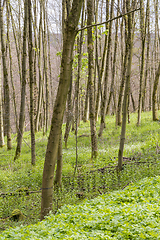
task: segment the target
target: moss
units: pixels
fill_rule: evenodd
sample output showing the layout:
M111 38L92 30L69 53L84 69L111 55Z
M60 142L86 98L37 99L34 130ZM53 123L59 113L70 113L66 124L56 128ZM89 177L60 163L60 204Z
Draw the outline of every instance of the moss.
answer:
M14 209L12 212L11 216L9 218L14 221L22 221L25 217L22 212L18 209Z

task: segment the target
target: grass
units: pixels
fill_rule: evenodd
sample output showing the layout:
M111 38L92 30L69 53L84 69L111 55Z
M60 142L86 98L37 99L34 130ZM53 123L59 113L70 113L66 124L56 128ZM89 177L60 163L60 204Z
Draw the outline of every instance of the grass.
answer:
M41 188L42 180L42 176L45 154L47 143L47 135L44 137L42 132L36 133L36 166L31 166L30 146L30 136L29 132L25 132L24 135L25 142L23 142L22 152L20 158L15 162L13 161L16 145L16 136L12 134L13 149L7 152L6 147L0 149L0 192L6 193L13 192L20 188L27 188L31 191L36 191ZM160 132L160 127L159 122L153 122L151 112L146 112L142 114L142 122L140 127L136 127L137 114L130 114L131 123L127 125L124 153L124 157L133 157L138 161L144 161L155 160L157 165L145 165L141 170L138 165L133 170L131 166L124 169L121 179L123 178L124 180L120 187L123 188L132 178L132 181L148 176L153 176L159 174ZM84 136L78 138L78 172L82 173L109 165L116 165L117 161L120 134L121 128L115 126L115 116L106 116L106 127L101 138L98 139L98 149L99 153L97 159L91 159L91 154L90 137ZM19 226L19 222L14 222L7 219L15 208L19 208L26 217L21 223L24 225L33 224L39 221L40 205L40 193L34 193L27 196L23 194L17 197L17 195L14 196L0 197L0 219L5 219L0 221L0 232L11 226ZM113 185L117 186L117 175L106 172L104 176L100 173L95 176L85 178L85 186L82 188L93 189L88 191L85 197L90 198L97 196L99 191L103 192L101 186L110 183L109 187L109 191L111 191ZM68 142L68 149L65 149L63 144L63 176L69 176L73 175L75 165L76 151L75 137L74 132L71 131ZM76 191L68 192L64 189L66 195L58 196L55 202L54 208L56 209L62 206L66 203L77 203L83 201L77 197L76 194L79 182L74 181ZM81 123L78 131L78 135L89 135L90 133L89 122L85 123ZM99 128L99 121L97 124L97 132ZM63 133L65 128L63 124ZM63 183L66 184L67 180Z
M160 195L160 176L150 178L146 178L127 187L123 190L115 191L109 194L105 194L91 200L86 200L81 204L63 206L55 215L51 214L43 221L37 224L24 227L20 226L7 230L0 235L0 239L4 240L7 239L17 240L30 239L36 240L45 239L68 239L72 240L81 239L92 239L96 240L109 239L121 240L128 239L136 240L149 239L155 240L160 239L160 219L159 221L160 213L160 203L159 199Z

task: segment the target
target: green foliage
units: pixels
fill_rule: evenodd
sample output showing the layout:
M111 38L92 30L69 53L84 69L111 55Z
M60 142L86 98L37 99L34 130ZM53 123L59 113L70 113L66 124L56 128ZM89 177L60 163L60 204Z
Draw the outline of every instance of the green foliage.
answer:
M56 54L56 55L61 57L62 55L62 51L58 51Z
M89 201L85 200L82 204L76 205L65 205L58 211L56 215L51 214L43 221L35 225L31 225L23 228L22 226L7 230L0 235L0 239L53 239L108 239L133 239L137 240L148 239L160 239L159 219L160 215L159 211L160 207L160 203L159 199L160 195L160 177L159 176L152 178L146 178L127 187L123 190L116 191L109 194L105 194Z
M101 138L98 139L98 148L99 154L97 159L91 159L90 129L89 122L85 123L81 122L78 129L78 166L76 176L73 180L76 155L76 148L75 133L71 131L68 141L68 148L66 150L63 142L63 168L62 191L58 193L54 192L53 207L53 212L55 212L65 204L75 204L80 202L84 199L92 199L100 194L112 191L116 189L122 188L132 181L133 182L145 177L158 175L160 171L160 161L159 157L160 149L160 133L159 122L152 122L152 116L151 112L142 113L142 123L140 127L136 127L137 118L137 114L130 114L131 123L127 125L124 153L124 157L134 157L137 162L147 162L143 165L133 164L125 165L120 178L117 178L117 173L107 170L103 173L95 170L108 166L115 166L117 162L119 143L119 139L121 128L115 126L115 116L106 116L106 127ZM13 162L16 145L16 136L12 134L13 149L8 152L6 146L0 149L0 193L14 193L18 189L22 189L27 188L29 192L40 190L42 183L42 176L48 133L45 137L42 132L36 133L36 166L31 166L30 134L25 131L24 136L25 142L23 142L22 151L20 158ZM33 224L39 221L41 196L39 192L26 195L25 190L23 194L10 196L8 195L0 197L0 219L5 219L5 221L0 221L0 232L11 226L15 226ZM26 217L20 224L7 219L15 208L19 209ZM98 132L100 122L96 124ZM65 123L63 126L63 134L65 129ZM84 176L77 179L77 175ZM96 171L91 175L90 171ZM151 165L150 161L155 161Z
M108 29L103 32L101 33L107 35L108 35Z

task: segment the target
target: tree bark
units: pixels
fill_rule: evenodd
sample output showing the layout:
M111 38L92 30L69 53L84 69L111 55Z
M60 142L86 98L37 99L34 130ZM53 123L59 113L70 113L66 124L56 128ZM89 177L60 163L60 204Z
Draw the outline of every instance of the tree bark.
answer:
M47 148L45 158L42 183L42 188L41 211L41 221L52 209L53 182L55 166L57 155L59 140L61 132L61 129L63 121L63 117L66 104L67 95L69 87L72 68L72 60L73 50L75 39L77 32L77 27L79 20L82 4L82 0L73 0L72 7L68 16L65 22L63 42L63 48L61 64L60 79L56 98L52 117L51 128L48 140Z
M112 20L109 25L109 29L108 42L107 51L106 62L105 77L104 82L103 99L101 101L101 120L100 127L98 135L100 137L102 136L103 130L105 127L105 117L106 111L107 95L107 89L109 73L110 57L111 47L112 43L111 39L112 33ZM112 18L113 14L113 12L114 0L112 0L111 5L110 15L110 19Z
M3 122L3 115L2 100L2 79L1 75L2 77L1 70L2 72L1 67L1 59L2 55L1 48L1 33L0 35L0 147L3 147L5 145L4 138Z
M114 83L116 72L115 73L116 68L117 54L118 37L118 20L117 18L115 25L116 23L115 37L115 41L114 45L115 43L114 50L113 64L112 75L112 80L110 90L108 102L106 112L107 115L109 113L109 109L111 101L112 96L114 96ZM119 0L118 1L117 5L119 6ZM118 15L118 11L120 10L117 10L117 17Z
M131 72L132 59L133 49L133 45L132 20L132 16L131 12L128 16L128 50L129 48L128 59L127 70L126 79L124 96L123 105L123 111L122 126L121 130L120 143L118 155L118 170L120 171L122 170L123 160L123 154L125 138L126 128L127 114L129 91L129 87ZM126 3L127 11L131 10L130 9L130 0L128 0Z
M56 174L54 182L55 188L57 188L57 189L61 187L62 183L62 169L63 165L62 150L62 133L61 131L59 142L57 157L57 163Z
M93 56L93 41L92 32L92 28L88 28L87 30L88 44L88 76L89 94L89 116L90 120L91 138L92 154L92 158L96 158L98 153L97 142L96 128L95 111L94 91L93 76L94 69ZM93 21L93 1L91 0L87 0L87 12L88 16L87 21L87 25L91 25Z
M35 149L35 135L34 118L34 82L33 65L33 49L32 32L32 18L31 13L31 0L28 0L28 17L29 35L28 45L29 57L29 71L30 89L30 122L31 140L31 164L34 165L35 165L36 158Z
M4 93L5 97L4 101L5 107L5 119L7 134L7 150L8 150L12 149L11 134L10 114L10 93L8 77L8 72L6 58L6 50L5 45L4 32L3 15L3 9L1 0L0 1L0 26L1 42L2 60L3 66L3 70L4 88Z
M123 51L122 54L122 60L121 58L122 64L122 78L119 91L118 101L116 117L116 125L121 126L122 122L122 109L123 95L125 83L126 71L127 67L128 53L128 48L127 35L128 23L126 23L126 18L125 16L124 19L125 20L122 19L121 32L121 41L124 41L122 40L123 36L123 21L124 21L125 21L125 54L123 58ZM124 5L123 8L125 12L125 3L124 1Z
M159 80L160 72L160 63L159 61L159 65L156 73L153 87L152 102L152 115L153 121L158 121L158 114L157 109L158 111L157 106L157 93Z
M25 0L24 5L24 20L23 37L23 45L22 62L22 77L21 94L21 101L20 110L19 121L19 125L17 139L17 145L14 160L15 160L20 156L22 144L22 140L24 127L25 109L25 105L26 91L26 62L27 54L26 50L27 38L27 19L28 13L27 15L28 9L28 0Z
M39 81L39 87L38 98L37 109L35 123L35 131L38 132L39 128L40 117L42 105L42 95L43 85L42 68L42 56L41 51L42 53L42 4L40 1L40 18L39 25L38 42L38 46L39 50L38 55L38 65Z
M146 36L146 32L145 28L146 30L144 19L144 4L143 0L141 0L140 3L140 19L141 33L142 49L141 57L141 61L140 78L140 87L139 92L138 109L138 113L137 126L139 126L141 122L141 118L142 104L142 99L143 87L144 73L145 57L145 42Z

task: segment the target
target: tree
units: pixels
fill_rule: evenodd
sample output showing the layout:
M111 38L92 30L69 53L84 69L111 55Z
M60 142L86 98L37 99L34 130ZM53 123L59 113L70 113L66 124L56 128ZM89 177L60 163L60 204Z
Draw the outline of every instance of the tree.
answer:
M109 25L108 43L107 49L106 62L105 76L104 81L103 97L101 101L101 122L98 136L101 137L103 132L103 130L105 127L105 117L106 113L107 97L107 89L109 74L110 57L111 48L112 42L112 37L111 39L112 33L112 20ZM114 0L112 0L111 5L110 14L110 18L111 20L113 16L113 12Z
M120 171L122 170L123 158L123 152L125 139L126 127L127 113L128 105L127 107L128 102L129 92L129 87L131 72L132 59L133 49L133 35L132 16L131 12L128 16L128 36L127 40L129 52L128 53L128 58L127 69L125 85L125 89L123 103L123 111L122 126L121 130L120 143L118 155L118 170ZM126 2L126 6L128 12L130 9L130 0L129 0Z
M2 60L3 66L3 70L4 88L4 97L5 115L5 119L7 135L7 148L8 150L12 149L11 134L10 116L10 91L9 87L8 72L6 58L6 51L4 35L3 15L3 9L1 0L0 1L0 26L1 42Z
M1 70L2 70L1 67L1 54L2 56L1 51L1 33L0 35L0 147L3 147L5 145L4 138L3 122L3 115L2 100L2 85Z
M138 117L137 124L139 127L141 120L142 103L143 84L144 74L145 57L145 47L146 31L146 25L144 19L144 4L143 0L141 0L140 3L140 19L141 35L142 47L142 51L141 56L142 54L141 60L140 77L140 86L139 93L138 110Z
M159 80L160 72L160 63L159 61L159 65L155 75L154 85L153 87L152 102L152 115L153 121L158 121L158 117L157 106L157 93Z
M90 120L91 136L92 155L93 159L95 157L97 157L98 152L97 145L96 126L95 114L94 93L93 74L94 67L93 60L93 41L92 32L92 28L88 28L87 30L88 44L88 76L89 94L89 116ZM87 15L88 13L87 24L88 26L92 24L93 20L93 1L91 0L87 0Z
M19 125L17 137L17 145L14 160L16 160L19 156L21 152L22 142L23 133L24 127L25 109L25 105L26 91L26 69L27 51L26 47L27 43L27 27L28 13L27 15L28 9L28 0L25 0L24 5L24 19L23 36L23 45L22 62L22 75L21 92L21 101L20 110L19 121Z
M31 140L31 161L32 165L35 165L35 159L36 161L35 152L35 134L34 117L34 82L33 65L33 50L32 33L32 21L31 4L31 0L28 0L28 18L29 36L28 44L29 58L29 70L30 88L30 122Z
M79 20L82 4L82 0L73 0L71 9L67 16L65 23L64 29L63 44L63 50L62 54L61 67L59 84L53 112L50 132L48 140L47 148L45 158L42 183L42 188L41 211L41 221L52 209L53 182L55 166L56 161L57 157L58 146L61 132L61 129L63 121L63 117L66 104L67 95L69 87L72 68L72 60L73 50L75 39L77 32L77 27Z

